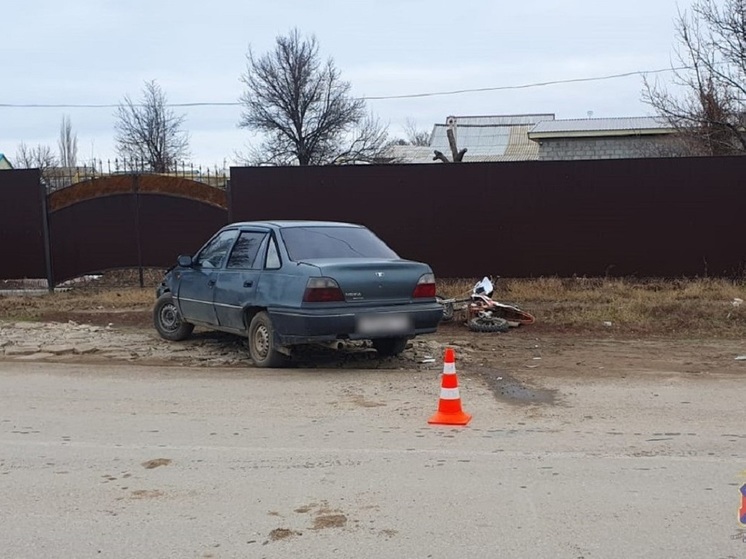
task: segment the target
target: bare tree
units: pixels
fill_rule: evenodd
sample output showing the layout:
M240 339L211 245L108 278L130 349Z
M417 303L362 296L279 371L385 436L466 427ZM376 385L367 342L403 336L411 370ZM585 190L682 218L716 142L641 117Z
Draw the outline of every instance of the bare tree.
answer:
M426 130L418 129L416 122L412 119L407 119L404 128L406 136L406 145L421 146L429 146L431 133Z
M59 163L52 149L48 146L40 144L34 147L29 147L23 142L18 145L14 161L16 168L36 169L40 169L42 176L48 178L51 169L58 167Z
M351 84L343 80L331 57L324 63L320 59L318 42L314 36L304 39L298 29L294 29L286 36L277 36L274 49L261 56L256 55L250 48L247 54L247 69L240 79L247 87L239 99L245 108L238 126L262 133L265 139L259 148L255 148L250 158L268 164L285 164L316 165L375 161L385 148L387 132L376 119L368 116L364 100L351 97Z
M457 124L456 117L450 116L446 119L446 133L453 160L449 160L447 156L438 150L434 150L434 154L433 161L439 160L445 163L461 163L465 154L468 152L467 148L458 149L457 144L455 131Z
M189 156L189 134L182 129L185 115L176 115L174 111L168 108L166 95L156 81L145 82L141 103L134 103L127 95L116 111L117 121L115 125L116 134L115 138L117 152L122 157L141 164L145 168L154 172L162 173L174 170L178 162Z
M59 159L61 167L70 168L77 166L77 134L73 133L71 122L69 116L65 115L62 119L60 130L60 135L58 141L58 146L60 155Z
M746 0L695 0L690 13L679 12L676 22L676 36L678 44L675 53L677 63L673 69L674 75L673 83L678 89L674 93L660 84L646 80L642 98L678 132L678 149L690 155L723 155L746 154Z
M404 137L395 138L389 141L389 146L409 146L426 147L430 145L430 132L424 130L418 129L416 122L412 119L408 118L403 126L404 132Z
M387 158L384 154L387 144L387 128L381 124L380 120L371 115L366 115L354 128L345 143L341 143L334 158L329 161L330 164L344 164L365 162L370 163L381 163L386 162Z

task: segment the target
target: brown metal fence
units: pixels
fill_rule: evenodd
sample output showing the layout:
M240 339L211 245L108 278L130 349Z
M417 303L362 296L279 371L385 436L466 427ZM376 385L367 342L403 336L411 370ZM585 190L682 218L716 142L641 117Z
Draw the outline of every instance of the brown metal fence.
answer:
M465 164L459 165L401 165L333 167L231 168L230 198L231 220L276 219L315 219L357 222L372 228L403 257L429 262L439 277L474 277L484 275L523 277L555 275L666 277L695 276L742 276L746 262L746 185L746 157L733 157Z
M696 276L743 276L746 266L746 192L742 177L746 176L746 158L647 159L568 162L529 162L490 164L261 168L232 168L228 192L186 178L141 174L94 177L46 195L38 170L0 171L0 279L49 278L54 283L89 273L122 267L168 267L178 253L193 253L213 232L228 221L263 219L319 219L357 222L371 227L403 257L429 262L440 277L474 277L484 275L519 277L557 275L665 277Z
M40 174L38 170L1 170L0 175L0 279L37 278L47 278L47 264L45 246L46 218L45 193L40 182Z

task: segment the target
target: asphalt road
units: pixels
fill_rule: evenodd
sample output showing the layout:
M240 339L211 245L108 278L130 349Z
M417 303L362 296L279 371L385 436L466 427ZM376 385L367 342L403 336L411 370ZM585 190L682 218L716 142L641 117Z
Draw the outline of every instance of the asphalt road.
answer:
M369 370L306 370L269 371L246 368L188 368L0 362L0 557L155 557L454 558L491 557L614 558L746 557L746 545L737 521L741 485L746 482L746 379L732 374L691 377L678 372L587 378L530 372L513 379L493 370L489 382L475 371L459 371L464 408L475 416L467 428L428 426L427 419L437 408L439 371ZM533 401L531 389L547 390Z

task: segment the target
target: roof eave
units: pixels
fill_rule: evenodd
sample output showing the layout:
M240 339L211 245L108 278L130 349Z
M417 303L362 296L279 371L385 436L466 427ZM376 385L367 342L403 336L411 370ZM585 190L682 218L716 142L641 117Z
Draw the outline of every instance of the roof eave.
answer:
M601 137L645 136L658 135L665 135L674 133L675 129L665 128L651 128L647 129L621 130L570 131L532 132L527 133L530 140L536 141L546 139L578 138Z

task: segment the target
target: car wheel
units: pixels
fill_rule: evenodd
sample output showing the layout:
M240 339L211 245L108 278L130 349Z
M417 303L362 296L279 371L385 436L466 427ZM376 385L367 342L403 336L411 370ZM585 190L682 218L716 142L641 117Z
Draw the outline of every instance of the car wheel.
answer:
M275 349L274 330L270 317L266 312L263 311L256 314L251 321L249 329L248 342L250 355L252 360L257 367L266 367L273 368L283 366L286 362L285 357Z
M180 341L188 338L194 329L194 325L184 321L181 316L173 300L171 293L164 293L157 300L153 310L153 315L154 325L160 336L165 339L172 341Z
M394 356L398 355L404 351L408 342L408 338L384 338L380 339L376 339L372 340L373 347L377 352L379 356L384 357Z
M468 327L471 331L478 332L496 332L503 333L508 331L510 327L508 321L502 318L494 317L476 317L468 321Z

